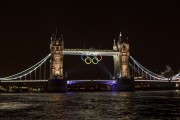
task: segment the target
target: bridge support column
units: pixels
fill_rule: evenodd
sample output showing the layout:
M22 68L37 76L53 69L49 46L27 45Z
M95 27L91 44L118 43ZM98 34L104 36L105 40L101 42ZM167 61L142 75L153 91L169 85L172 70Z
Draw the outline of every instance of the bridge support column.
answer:
M67 80L61 79L52 79L48 81L48 92L59 93L65 93L67 90Z
M124 78L120 78L122 79L117 79L116 86L116 91L134 91L134 79Z

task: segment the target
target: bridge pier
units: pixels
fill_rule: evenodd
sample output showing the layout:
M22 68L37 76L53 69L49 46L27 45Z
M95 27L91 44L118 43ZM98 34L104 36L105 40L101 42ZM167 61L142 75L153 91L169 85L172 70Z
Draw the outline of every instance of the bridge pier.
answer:
M67 90L67 80L61 79L52 79L48 80L48 92L59 93L65 93Z
M117 79L116 86L116 91L134 91L134 79L126 78L119 78L121 79Z

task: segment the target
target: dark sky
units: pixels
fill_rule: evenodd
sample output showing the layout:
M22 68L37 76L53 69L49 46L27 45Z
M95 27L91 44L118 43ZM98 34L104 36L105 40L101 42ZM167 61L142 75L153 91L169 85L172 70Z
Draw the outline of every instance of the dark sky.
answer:
M125 0L124 1L118 0L118 2L112 1L103 1L99 2L91 0L92 1L76 2L78 1L69 2L61 0L62 2L49 0L49 1L32 0L29 2L16 1L12 2L1 2L0 7L0 53L1 57L0 62L0 77L16 73L31 66L46 56L49 52L49 46L51 34L58 28L59 33L62 32L64 36L65 48L84 48L84 43L86 48L94 47L104 49L112 49L113 39L117 39L120 31L122 32L124 36L129 38L130 49L130 53L136 60L149 69L155 72L163 71L166 65L170 65L175 72L178 72L180 68L180 55L179 53L180 49L179 45L180 35L180 4L178 1L158 2L155 0L146 1L146 0L131 1ZM77 57L65 57L65 61L64 66L66 71L81 71L81 73L73 73L80 75L84 72L90 73L86 75L103 76L103 72L98 74L100 65L94 66L87 66ZM101 62L110 70L111 74L113 69L112 59L110 58L106 58Z

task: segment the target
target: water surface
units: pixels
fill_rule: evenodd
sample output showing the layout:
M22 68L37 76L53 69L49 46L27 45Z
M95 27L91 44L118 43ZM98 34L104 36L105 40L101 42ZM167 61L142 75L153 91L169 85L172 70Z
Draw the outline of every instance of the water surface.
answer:
M152 120L180 120L180 91L137 91L133 92L78 92L58 93L54 94L50 93L0 93L0 120L32 120L36 119L45 120L143 120L147 119Z

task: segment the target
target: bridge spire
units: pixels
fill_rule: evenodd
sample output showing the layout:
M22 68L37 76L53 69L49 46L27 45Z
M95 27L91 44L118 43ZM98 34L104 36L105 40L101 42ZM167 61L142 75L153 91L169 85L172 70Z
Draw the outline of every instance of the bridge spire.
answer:
M114 38L113 50L115 51L119 50L118 49Z
M120 31L119 38L119 42L123 41L122 40L121 36L122 38L122 35Z

